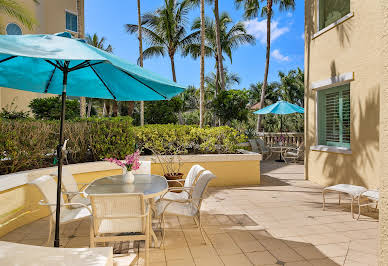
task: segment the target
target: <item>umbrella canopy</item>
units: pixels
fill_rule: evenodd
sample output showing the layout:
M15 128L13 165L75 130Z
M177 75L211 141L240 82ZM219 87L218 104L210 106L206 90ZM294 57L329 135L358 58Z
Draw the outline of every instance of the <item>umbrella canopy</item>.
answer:
M256 114L267 114L271 113L276 114L285 114L300 113L304 113L304 108L294 104L292 104L286 101L279 101L274 104L268 106L259 110L254 112Z
M62 94L64 73L61 68L68 68L67 89L67 96L80 96L96 98L113 99L121 101L145 101L169 99L184 90L184 87L137 66L129 63L114 55L87 44L83 41L72 39L68 32L54 35L0 35L0 87L5 87L41 93Z
M62 94L62 106L60 123L59 142L57 148L58 166L56 218L54 246L59 248L59 233L62 171L64 149L63 125L65 117L65 100L67 95L109 99L121 101L145 101L169 99L183 91L184 87L127 62L111 54L89 45L82 40L73 39L69 33L61 33L54 35L0 35L0 87L5 87L34 92L56 94Z

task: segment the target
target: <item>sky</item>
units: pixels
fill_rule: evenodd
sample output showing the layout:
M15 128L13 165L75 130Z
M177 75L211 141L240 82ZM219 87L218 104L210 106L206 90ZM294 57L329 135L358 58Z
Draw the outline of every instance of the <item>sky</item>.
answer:
M115 54L135 64L139 55L137 34L131 35L125 32L124 24L137 24L137 0L85 0L85 30L87 35L97 33L99 37L106 37L106 44L111 44ZM278 71L286 72L299 67L303 69L304 59L304 0L296 0L296 7L294 11L286 11L280 12L275 6L272 24L271 56L268 81L278 81ZM233 0L219 0L219 11L228 13L235 23L243 20L249 33L256 37L256 45L242 45L233 52L233 64L226 56L224 65L229 71L237 74L241 79L240 85L234 85L234 89L248 88L250 84L262 81L264 76L266 45L266 20L260 17L255 19L247 20L243 18L243 8L237 9ZM186 86L190 85L199 86L200 70L200 62L189 57L182 57L177 53L175 62L177 82ZM170 61L167 55L166 57L155 57L144 61L145 68L172 80ZM141 13L151 12L163 5L164 0L141 0ZM214 58L205 58L205 73L208 74L214 71ZM199 7L190 12L188 30L189 31L192 21L199 16ZM212 17L212 6L206 6L205 10L206 16ZM148 47L143 42L144 49Z

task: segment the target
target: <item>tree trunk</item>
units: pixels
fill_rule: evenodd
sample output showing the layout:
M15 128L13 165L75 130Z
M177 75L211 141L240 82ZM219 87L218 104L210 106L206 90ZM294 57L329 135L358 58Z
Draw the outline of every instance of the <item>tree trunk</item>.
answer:
M117 117L118 115L118 102L115 100L113 100L112 107L112 117Z
M77 6L78 22L78 38L84 38L84 1L80 0L77 0L76 2ZM80 97L80 115L83 119L86 115L86 98L84 97Z
M267 0L267 12L268 10L267 17L267 38L266 57L266 61L264 77L261 94L260 105L260 109L264 107L264 102L266 94L267 83L269 67L270 55L271 35L271 26L272 6L272 0ZM258 117L257 127L257 131L259 132L261 128L261 121L262 117L260 114Z
M216 84L215 91L215 97L218 93L219 89L220 76L219 67L218 60L218 56L215 57L216 65L216 82L215 86Z
M222 50L220 38L220 32L219 17L218 0L214 0L214 13L215 17L216 35L217 53L218 59L219 59L217 72L219 72L220 78L221 89L224 90L225 88L225 80L223 67Z
M111 106L110 100L104 100L105 109L106 111L105 116L109 117L110 116Z
M128 116L132 116L134 109L134 102L132 101L128 101L127 109L128 113Z
M176 76L175 69L174 54L172 53L170 53L170 58L171 66L173 81L176 82Z
M93 99L91 98L89 98L89 100L87 108L87 117L90 117L91 116L92 102Z
M138 22L138 31L139 49L139 61L140 67L143 67L143 59L142 36L141 17L141 11L140 0L137 0ZM143 126L144 126L144 101L141 101L140 104L140 125ZM133 107L132 109L132 114L133 112ZM129 112L129 109L128 110Z
M205 92L204 87L204 74L205 70L204 67L205 47L205 5L204 0L201 0L200 12L201 22L201 47L200 68L200 127L202 128L204 125L204 109L205 105L204 100L204 96Z

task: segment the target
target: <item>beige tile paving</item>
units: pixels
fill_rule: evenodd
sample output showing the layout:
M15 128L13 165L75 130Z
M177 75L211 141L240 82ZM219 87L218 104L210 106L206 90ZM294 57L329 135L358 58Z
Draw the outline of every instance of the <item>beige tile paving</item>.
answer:
M203 243L201 236L193 221L188 218L169 217L166 221L165 248L152 248L150 254L150 266L164 266L177 265L181 266L264 265L284 265L288 266L327 265L377 265L378 235L377 212L366 213L359 221L351 219L349 201L344 200L339 207L336 195L327 197L328 208L324 212L321 208L321 195L322 187L304 180L303 165L288 165L272 162L262 162L262 186L209 188L207 199L203 202L202 217L207 245ZM46 218L17 229L0 239L4 241L10 241L33 245L45 245L47 237L48 223ZM89 221L82 221L64 226L61 235L61 247L89 247ZM144 244L122 243L113 243L117 265L144 265Z

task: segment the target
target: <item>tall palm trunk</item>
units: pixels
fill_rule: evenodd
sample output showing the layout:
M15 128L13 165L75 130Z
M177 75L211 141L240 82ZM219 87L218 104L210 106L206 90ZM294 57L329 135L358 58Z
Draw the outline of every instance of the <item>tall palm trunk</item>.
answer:
M204 0L201 0L200 7L201 27L201 47L200 68L200 127L202 128L204 125L204 104L205 106L204 99L205 101L204 96L205 92L204 87L204 74L205 70L204 67L205 47L205 5Z
M171 68L172 72L173 81L176 82L176 78L175 65L174 57L174 53L170 52L172 53L169 53L170 60L171 64Z
M268 74L269 68L270 55L271 35L271 26L272 8L273 0L267 0L267 37L266 58L266 63L265 67L264 78L261 93L260 105L260 109L264 107L264 103L267 85ZM262 116L260 115L258 116L257 125L257 131L259 132L261 128L261 124Z
M87 117L90 117L91 115L92 104L93 98L89 98L89 100L87 108Z
M77 4L78 23L78 38L84 38L84 5L83 7L84 1L80 0L77 0L76 4ZM80 115L81 117L85 117L86 115L86 98L84 97L80 97Z
M141 17L141 13L140 0L137 0L138 14L138 31L139 49L139 61L140 67L143 67L143 55L142 40L142 36ZM140 123L142 127L144 124L144 101L141 101L140 104ZM133 112L133 105L132 107L130 102L129 105L130 106L131 106ZM129 110L128 108L128 112L129 114Z
M219 17L218 0L214 0L214 13L215 17L216 35L217 52L218 60L219 58L217 73L218 71L221 81L220 79L221 89L224 90L225 88L225 80L223 66L222 54L222 50L220 38L220 30Z

